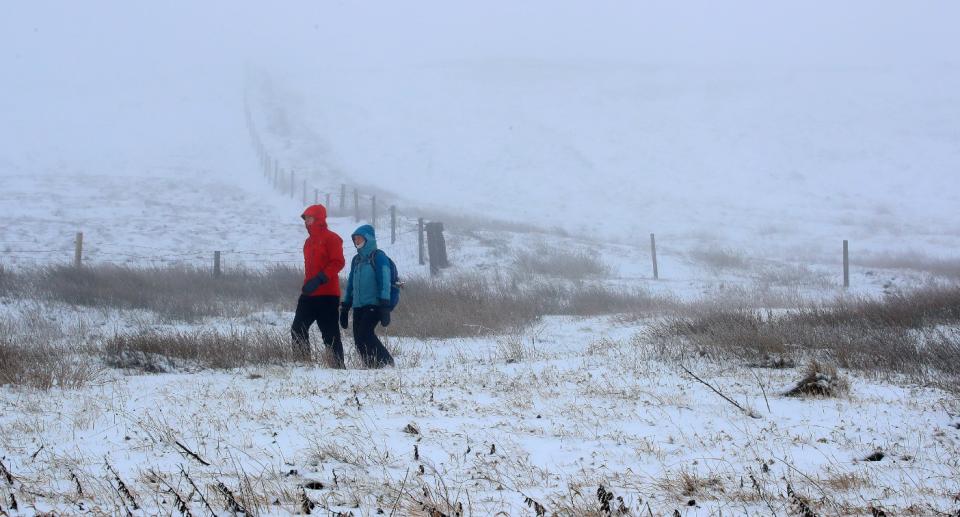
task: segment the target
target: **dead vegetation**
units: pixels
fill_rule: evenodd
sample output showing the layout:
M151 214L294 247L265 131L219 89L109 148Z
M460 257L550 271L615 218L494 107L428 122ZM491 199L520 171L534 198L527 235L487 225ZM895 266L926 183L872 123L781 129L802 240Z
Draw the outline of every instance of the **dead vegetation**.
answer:
M476 275L463 275L458 277L409 281L405 287L403 297L389 330L390 334L424 339L484 335L516 330L534 323L545 315L563 315L586 316L620 313L643 313L673 306L673 301L654 296L642 290L619 290L596 285L551 283L516 285L497 278L489 279Z
M0 278L0 294L15 289L17 294L78 306L150 310L168 319L191 322L207 317L226 317L240 315L255 310L287 306L296 298L303 273L294 267L274 266L261 271L238 269L227 271L217 278L207 269L184 266L134 268L128 266L106 265L93 265L80 268L68 266L53 266L14 273L4 273Z
M922 382L936 383L946 388L957 389L960 376L960 334L955 330L960 321L960 286L930 287L907 293L890 294L881 299L845 298L832 303L791 310L779 313L713 306L702 312L681 313L653 325L647 334L661 354L677 358L692 354L717 359L734 357L751 364L780 361L784 364L810 358L865 372L907 374Z
M599 259L583 250L572 250L550 247L545 244L541 244L532 250L515 253L514 261L520 273L534 275L541 275L571 280L580 280L592 277L602 277L610 274L610 268Z
M289 362L293 357L288 336L280 331L232 331L228 332L208 331L162 333L144 329L135 333L115 335L106 342L101 352L104 363L113 368L134 370L151 373L162 373L184 368L230 369L246 366L259 366Z
M72 389L82 387L96 380L101 374L100 368L85 355L80 355L60 347L39 347L33 344L15 342L6 336L0 336L0 386L9 385L25 386L45 390L55 388Z
M802 376L795 386L784 393L785 396L798 397L835 397L847 394L850 389L849 382L841 376L834 366L813 360L808 363Z

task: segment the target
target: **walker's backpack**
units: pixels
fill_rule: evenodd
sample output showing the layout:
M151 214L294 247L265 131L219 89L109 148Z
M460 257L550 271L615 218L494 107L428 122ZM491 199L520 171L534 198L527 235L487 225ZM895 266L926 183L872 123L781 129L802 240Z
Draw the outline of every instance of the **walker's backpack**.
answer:
M379 273L379 267L384 265L383 260L386 260L390 270L390 302L387 308L392 311L399 303L400 295L400 290L403 286L403 283L399 281L398 272L395 262L382 250L378 249L370 257L370 263L374 270L378 288L378 292L382 291L381 276ZM359 263L361 259L359 254L354 257L352 267L355 268Z

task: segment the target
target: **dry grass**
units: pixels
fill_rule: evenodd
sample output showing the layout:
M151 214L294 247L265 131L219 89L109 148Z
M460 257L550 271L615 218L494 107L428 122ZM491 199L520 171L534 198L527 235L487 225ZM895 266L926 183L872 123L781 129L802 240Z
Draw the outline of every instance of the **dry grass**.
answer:
M72 389L82 387L98 379L101 371L89 356L78 354L59 347L39 347L34 344L14 343L8 336L0 336L0 386L7 385L25 386L45 390L55 388Z
M715 271L744 270L750 269L750 264L748 258L741 252L736 250L724 248L701 248L689 252L688 255L691 259Z
M653 296L642 290L616 290L600 286L580 284L560 285L553 283L541 283L525 286L515 286L504 281L471 275L437 279L408 281L400 304L397 308L389 332L394 335L415 337L423 339L484 335L516 330L534 323L546 315L590 316L604 314L648 312L674 306L672 301Z
M922 381L956 386L960 373L960 334L946 329L960 325L960 286L921 289L910 293L889 295L881 299L842 299L832 304L794 310L778 315L743 309L726 309L718 307L698 313L675 316L652 326L647 334L664 354L683 355L692 353L717 359L733 357L756 363L775 357L794 360L810 357L822 359L843 367L864 371L909 374Z
M793 388L787 391L784 395L795 397L836 397L848 394L851 386L848 381L840 375L835 366L818 361L812 360L807 365L802 377Z
M62 266L52 266L29 275L30 281L42 295L50 299L74 305L128 309L147 309L174 320L193 321L210 316L218 317L238 315L257 307L289 305L296 296L303 274L295 268L278 266L262 271L234 270L215 278L209 270L184 266L148 268L133 268L125 266L101 265L78 268Z
M899 269L923 272L948 278L960 278L960 259L954 258L942 258L934 257L918 252L905 252L901 253L884 253L859 256L852 259L853 265L862 267L884 269Z
M107 341L102 351L103 362L111 367L154 373L166 372L186 367L220 369L228 369L249 366L259 366L289 362L293 357L288 335L279 331L265 331L261 330L250 332L234 331L223 333L216 331L177 332L163 334L149 330L128 334L117 335Z
M542 275L570 280L581 280L586 278L607 276L611 273L610 267L603 263L599 258L584 251L575 251L550 247L542 243L533 250L516 253L514 260L518 270L522 273Z

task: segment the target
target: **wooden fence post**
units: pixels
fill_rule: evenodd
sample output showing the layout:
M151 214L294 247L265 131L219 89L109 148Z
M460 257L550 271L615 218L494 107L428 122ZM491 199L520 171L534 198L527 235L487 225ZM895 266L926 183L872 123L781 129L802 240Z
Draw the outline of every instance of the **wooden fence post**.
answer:
M83 234L82 232L81 232L77 232L75 242L75 252L74 263L75 267L80 268L82 265Z
M331 200L331 195L328 191L325 195L325 206L328 210L332 208L330 204Z
M354 187L354 212L355 222L359 222L360 220L359 194L358 189Z
M656 247L655 234L651 233L650 235L651 251L653 271L653 277L655 280L659 279L658 268L657 256Z
M418 255L419 265L425 265L424 247L424 218L418 218Z
M318 189L315 188L314 191L314 204L319 204L319 193ZM328 200L327 205L329 205L329 201Z
M844 288L850 288L849 265L849 251L848 240L843 240L843 274Z
M221 277L221 251L214 251L214 277Z
M395 244L396 240L397 221L396 214L396 206L392 204L390 208L391 228L391 244Z
M346 203L345 198L346 200L346 186L345 184L341 184L341 191L339 207L342 213L345 209Z
M371 199L371 225L376 229L377 221L377 213L376 196L374 195Z
M278 158L274 158L273 162L274 168L273 166L274 174L274 185L275 189L279 189L280 183L280 170Z
M295 172L292 168L290 171L290 177L289 192L291 199L295 199Z
M445 268L449 266L447 259L445 240L443 236L443 222L431 222L426 224L428 251L430 266L430 271L432 276L439 274L440 269Z
M306 206L308 201L307 196L307 183L306 179L302 179L302 203L305 207Z

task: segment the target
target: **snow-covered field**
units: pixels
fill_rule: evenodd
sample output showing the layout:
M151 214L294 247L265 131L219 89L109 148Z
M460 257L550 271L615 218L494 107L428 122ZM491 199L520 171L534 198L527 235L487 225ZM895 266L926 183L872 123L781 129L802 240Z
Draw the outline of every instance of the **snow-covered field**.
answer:
M533 500L551 514L584 515L600 507L599 487L613 494L614 511L622 504L635 515L800 514L797 501L787 496L787 487L823 515L869 515L872 507L903 515L933 515L956 511L960 472L960 412L956 399L936 390L844 374L853 385L850 394L836 399L795 399L780 395L797 379L797 370L750 369L736 364L714 364L691 358L685 366L757 415L752 419L681 371L676 363L662 361L642 332L645 322L622 324L610 318L550 318L520 334L493 338L428 341L392 338L389 343L399 361L395 369L336 371L313 367L262 367L233 371L129 376L107 369L86 389L41 391L5 387L0 393L2 462L12 477L12 485L0 479L1 507L12 514L9 494L15 494L21 513L121 513L138 505L134 513L178 514L176 496L185 500L193 514L231 510L218 486L226 487L251 514L278 515L302 511L303 494L327 514L427 514L431 508L452 516L459 507L468 515L534 515ZM117 492L121 480L131 496ZM865 459L883 450L881 461Z

